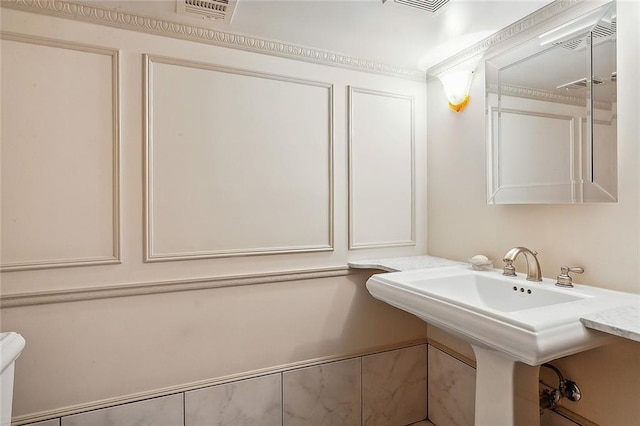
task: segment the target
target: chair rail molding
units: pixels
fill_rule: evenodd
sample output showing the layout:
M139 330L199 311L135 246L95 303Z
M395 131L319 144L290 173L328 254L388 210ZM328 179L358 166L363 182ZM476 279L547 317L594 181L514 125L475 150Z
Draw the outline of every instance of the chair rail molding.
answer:
M240 275L216 276L193 278L189 279L148 282L141 282L95 287L86 287L75 289L11 294L0 294L0 309L56 303L63 303L122 297L126 297L208 289L241 286L337 277L357 274L362 272L343 266L331 267L283 271L277 272Z

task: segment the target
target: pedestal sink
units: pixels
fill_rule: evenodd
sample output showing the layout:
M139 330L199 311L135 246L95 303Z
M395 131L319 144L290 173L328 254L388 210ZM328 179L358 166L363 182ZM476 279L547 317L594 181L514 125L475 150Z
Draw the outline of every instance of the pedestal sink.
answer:
M523 276L503 277L500 270L478 271L462 266L457 266L373 275L367 282L367 288L374 297L410 313L470 343L476 356L477 373L476 377L475 426L539 425L538 369L541 364L562 357L607 344L614 340L613 336L585 328L579 320L583 315L608 309L638 303L640 296L577 284L572 288L555 287L555 280L545 279L541 282L528 282Z

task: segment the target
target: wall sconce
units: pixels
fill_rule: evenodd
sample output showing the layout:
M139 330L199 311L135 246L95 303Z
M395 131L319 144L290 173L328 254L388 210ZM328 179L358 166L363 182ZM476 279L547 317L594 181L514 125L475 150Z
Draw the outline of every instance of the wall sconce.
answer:
M473 69L451 69L444 72L440 75L438 77L442 84L447 98L449 102L449 107L456 112L461 112L467 105L470 98L469 93L473 75Z

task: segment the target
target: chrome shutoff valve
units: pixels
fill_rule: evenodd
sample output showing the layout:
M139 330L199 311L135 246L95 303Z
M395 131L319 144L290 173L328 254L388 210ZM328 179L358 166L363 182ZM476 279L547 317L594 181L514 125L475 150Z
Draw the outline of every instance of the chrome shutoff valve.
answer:
M570 380L566 379L561 383L560 390L561 394L565 397L571 401L575 402L581 399L581 392L576 383Z

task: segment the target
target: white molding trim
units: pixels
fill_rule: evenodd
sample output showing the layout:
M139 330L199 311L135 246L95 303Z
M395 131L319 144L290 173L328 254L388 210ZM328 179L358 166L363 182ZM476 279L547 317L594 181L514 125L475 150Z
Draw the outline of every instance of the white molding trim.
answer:
M547 183L542 183L520 184L514 184L502 185L499 189L516 189L529 188L552 187L557 187L570 186L574 184L570 182L549 182Z
M531 99L550 102L566 104L584 107L587 107L589 100L578 96L573 96L553 91L516 85L506 84L502 83L499 88L501 95ZM594 108L608 110L612 108L612 102L594 101ZM498 87L497 83L491 82L487 86L487 92L498 94Z
M576 5L582 2L582 0L557 0L552 3L525 17L466 49L435 65L427 69L427 77L436 77L451 68L484 53L496 45L511 39L529 29L550 19Z
M345 266L332 267L239 275L216 276L175 280L121 284L98 287L85 287L76 289L0 295L0 309L46 304L75 302L122 297L127 297L209 289L294 281L337 277L364 273Z
M594 179L591 168L587 167L586 175L583 183L587 185L592 185L607 199L603 200L599 202L616 202L618 201L617 197L612 194L598 183ZM578 125L579 129L580 147L584 146L588 147L589 143L585 139L589 133L586 129L589 123L588 119L580 116ZM612 126L614 118L617 121L617 115L613 115L610 121L590 119L592 126L597 125ZM593 162L591 150L587 149L587 166ZM613 174L618 177L618 164L616 160L614 167ZM616 178L616 185L618 183Z
M18 426L40 421L53 420L62 417L115 406L143 401L148 399L162 397L235 382L270 375L341 361L393 351L421 346L425 346L425 352L427 348L427 338L417 338L392 344L382 345L361 350L337 354L301 361L215 378L134 394L68 407L13 418L12 425Z
M8 32L0 32L0 39L71 50L88 53L106 55L111 57L112 89L112 130L113 134L112 151L112 238L113 244L111 257L85 257L65 259L56 259L8 263L0 264L0 271L19 271L40 269L117 264L121 264L121 230L120 223L121 219L120 198L120 148L121 138L120 131L121 127L120 102L120 83L119 50L107 48L100 46L76 43L49 38L30 36Z
M440 351L450 356L458 361L471 367L475 369L476 367L476 363L475 359L468 358L468 357L438 341L431 338L427 338L427 344Z
M145 142L144 159L144 262L156 262L203 259L240 256L301 253L325 251L334 251L334 116L334 86L330 83L308 80L273 74L261 73L243 69L218 66L213 64L145 54L144 59L144 138ZM328 141L327 154L329 166L328 171L328 191L329 195L327 217L328 229L327 244L283 247L266 247L173 253L155 254L153 250L153 160L152 111L152 92L153 76L152 67L153 63L166 64L234 74L318 87L328 89L328 114L327 131Z
M129 30L247 51L332 66L420 81L425 81L425 73L417 69L409 69L328 51L311 48L288 43L176 22L92 5L80 4L59 0L38 1L34 0L1 0L2 7L70 19Z
M566 95L552 91L516 85L505 84L501 84L499 88L501 95L523 98L580 106L587 107L588 99L575 96ZM492 82L488 83L487 90L490 93L498 93L498 85Z
M576 200L573 188L573 182L560 182L528 184L518 184L506 185L501 182L500 163L500 150L501 139L494 140L493 128L499 128L499 125L494 122L495 113L503 113L554 119L568 122L571 135L570 148L570 155L573 159L575 155L574 141L575 139L574 129L575 125L575 117L566 115L523 110L511 108L500 108L496 106L490 106L488 112L487 129L490 142L490 148L487 153L488 165L488 179L487 183L488 189L488 203L494 203L494 199L500 191L504 189L525 188L532 188L550 186L557 186L572 185L572 199ZM570 163L570 177L575 176L575 171L574 164Z
M492 112L496 112L512 114L538 117L555 119L569 121L573 120L575 116L553 113L549 113L534 111L530 111L521 109L513 108L501 108L493 106L491 108Z
M348 133L348 159L347 163L348 171L348 250L372 248L392 247L415 246L416 242L416 211L415 186L415 97L407 95L360 88L348 85L348 115L347 119ZM353 139L353 96L357 93L407 100L410 102L411 114L410 120L411 148L411 239L408 241L385 241L369 243L355 243L353 233L354 229L353 206L354 201L353 174L353 155L352 151Z

